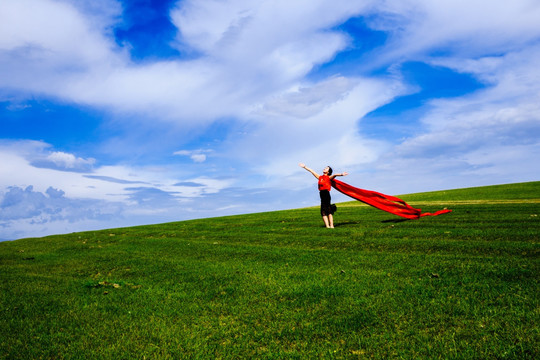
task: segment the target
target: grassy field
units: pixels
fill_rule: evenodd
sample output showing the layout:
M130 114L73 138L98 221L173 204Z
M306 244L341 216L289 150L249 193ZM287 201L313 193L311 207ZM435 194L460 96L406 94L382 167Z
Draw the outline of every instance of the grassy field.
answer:
M20 240L0 243L0 359L304 359L308 358L341 359L532 359L539 358L539 286L540 182L526 183L408 195L402 198L427 212L447 207L454 210L450 214L407 221L356 202L338 204L335 229L324 228L316 207L303 209L198 220Z

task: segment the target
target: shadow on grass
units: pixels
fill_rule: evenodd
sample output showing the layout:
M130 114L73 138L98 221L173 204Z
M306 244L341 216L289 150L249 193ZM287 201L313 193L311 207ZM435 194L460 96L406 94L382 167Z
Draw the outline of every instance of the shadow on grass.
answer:
M339 222L334 224L335 227L341 227L352 226L356 225L365 224L365 221L341 221ZM404 219L392 219L382 220L381 223L399 223L411 220L409 219L402 218Z
M411 219L401 218L397 219L391 219L380 221L383 223L398 223L408 221L412 220Z
M365 223L365 221L342 221L344 222L339 222L334 224L335 227L349 226L358 225Z

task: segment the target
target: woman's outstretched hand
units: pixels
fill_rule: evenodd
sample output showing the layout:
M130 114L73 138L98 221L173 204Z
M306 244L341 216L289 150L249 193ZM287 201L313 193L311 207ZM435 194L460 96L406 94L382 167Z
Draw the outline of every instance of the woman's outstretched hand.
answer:
M307 166L303 163L299 163L299 166L303 168L304 168Z

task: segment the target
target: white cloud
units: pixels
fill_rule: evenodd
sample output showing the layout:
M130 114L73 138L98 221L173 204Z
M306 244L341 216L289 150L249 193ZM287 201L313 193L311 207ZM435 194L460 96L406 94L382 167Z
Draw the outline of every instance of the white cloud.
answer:
M180 150L173 153L175 155L187 156L191 158L195 163L201 163L206 161L207 157L206 153L211 153L212 151L213 150L203 149L199 149L197 150Z
M0 38L0 67L10 71L0 71L0 85L32 93L40 93L74 102L100 106L123 112L142 112L154 118L168 120L187 126L196 125L224 116L244 116L252 105L293 85L316 65L327 61L347 45L348 39L343 33L328 30L366 6L362 2L336 1L332 2L320 1L306 3L233 1L229 2L203 1L180 1L180 8L171 13L172 20L178 25L183 47L203 51L202 57L192 60L164 61L139 65L133 64L123 49L118 47L111 36L111 14L105 13L101 21L96 21L97 15L87 13L89 7L79 5L75 2L44 0L25 0L18 2L2 3L0 10L2 27Z
M429 109L421 120L417 135L409 137L381 157L384 165L377 166L376 183L388 189L399 184L399 192L419 191L537 180L540 174L538 166L533 166L540 155L540 76L536 61L540 53L540 47L532 46L518 52L511 52L503 56L472 59L437 59L432 62L437 65L445 65L458 71L465 71L490 83L489 87L457 98L433 100L426 105Z
M373 20L373 26L395 34L387 46L368 62L377 63L391 55L410 59L444 45L458 53L466 42L479 56L501 47L505 50L539 37L537 21L540 8L535 2L524 0L494 4L489 1L450 1L436 2L413 0L398 2L352 1L249 1L245 0L217 1L212 0L182 1L171 13L171 19L178 28L178 46L183 50L200 51L201 57L190 60L163 61L138 65L131 63L124 49L117 46L111 35L112 21L119 21L120 7L116 1L103 2L112 6L113 11L99 12L87 2L40 0L23 0L1 3L0 69L0 85L14 89L39 93L125 112L141 112L152 116L152 121L163 119L191 126L203 126L214 119L232 116L249 119L251 110L257 105L276 108L277 102L292 89L302 87L303 77L315 66L331 60L336 53L348 46L349 40L345 33L329 30L352 16L366 14ZM306 112L320 111L321 105L313 103L309 106L296 107L297 115L306 116ZM335 94L327 93L321 103L339 101L340 88ZM393 16L380 16L380 10Z
M37 236L74 231L74 229L81 230L88 230L105 226L118 226L126 221L121 212L125 205L108 201L89 199L72 199L65 197L62 190L50 187L44 192L37 191L31 186L24 188L13 186L5 190L5 192L0 191L0 239L15 239L20 237Z
M361 135L359 122L362 117L406 90L399 82L392 80L382 80L371 78L334 78L320 83L306 84L298 89L271 100L264 106L253 113L254 118L259 121L258 126L235 140L235 146L227 151L227 157L242 160L253 165L259 173L264 174L277 182L276 174L290 175L298 171L295 163L302 161L313 167L331 164L337 168L349 167L375 161L388 146L385 141L369 139Z
M298 84L293 88L285 92L283 92L271 98L264 104L259 112L263 116L271 116L276 117L283 116L304 119L318 114L328 107L341 100L348 95L351 90L357 85L357 81L340 76L336 76L311 85L304 85Z
M204 162L206 159L206 155L204 154L193 154L191 157L191 158L194 162L199 163Z
M49 58L56 61L62 61L63 57L65 62L83 61L83 65L105 58L109 55L103 46L104 38L100 28L96 29L86 16L78 11L75 7L68 3L48 0L21 0L17 1L3 1L0 8L1 23L0 50L13 50L23 48L34 49L34 54Z
M288 48L302 58L300 54L311 55L307 58L311 62L319 56L325 57L333 54L336 50L335 46L342 46L344 39L341 34L327 30L353 15L360 13L370 1L324 1L316 0L291 2L280 0L271 2L244 0L218 1L212 0L189 0L179 2L179 7L171 13L172 20L179 27L179 41L218 59L228 59L236 63L242 63L251 67L257 67L257 63L249 65L252 59L265 59L269 54L276 54L281 49ZM325 46L310 47L315 39L327 41ZM264 72L269 69L258 68ZM294 49L293 44L299 45ZM342 38L336 42L336 38ZM283 68L286 72L288 67Z
M87 171L72 171L68 166L79 166L78 163L85 160L75 155L52 150L50 145L42 142L28 141L0 141L0 235L0 239L12 239L24 236L41 236L49 234L110 227L127 226L152 222L180 220L195 217L189 215L197 212L197 208L208 206L198 203L208 196L219 193L234 185L235 180L231 178L216 179L203 176L180 172L172 166L153 167L101 166L97 164ZM57 160L61 166L55 167L37 167L32 164L32 160L37 158L51 158ZM220 215L210 208L204 212L210 216Z
M476 66L486 62L486 59L470 60L460 69L466 69L481 78L489 78L492 87L456 99L436 100L430 104L433 108L422 121L427 125L426 132L418 137L407 141L400 147L403 151L426 152L429 148L446 147L458 154L469 149L475 150L484 146L489 148L494 144L505 146L509 144L521 145L538 143L540 134L540 72L535 61L540 54L540 45L517 53L511 53L496 59L488 58L490 66ZM453 62L449 60L447 65L459 68L460 61Z
M515 50L536 40L540 34L538 23L540 16L540 4L533 0L518 0L509 2L482 0L445 0L441 1L419 0L407 0L396 2L386 1L378 3L374 8L377 12L381 11L388 16L376 16L371 25L378 29L387 31L392 35L386 48L379 56L386 61L418 58L432 51L442 50L446 53L460 54L473 57Z
M71 171L91 171L92 167L96 160L92 158L85 159L80 157L77 157L72 154L67 153L58 151L56 151L48 154L43 158L38 157L32 160L32 165L38 167L50 168L53 169Z
M91 17L82 13L70 3L50 0L22 0L20 1L4 1L0 3L0 61L1 85L19 90L41 93L51 96L62 96L69 100L78 100L77 94L67 94L65 90L73 74L89 74L102 67L117 66L122 62L122 55L109 39L110 29L109 19ZM107 4L117 4L113 0ZM89 82L98 80L88 78Z
M31 185L37 192L45 192L51 185L65 192L66 197L96 199L115 202L119 201L129 204L129 198L132 192L130 188L141 185L147 188L155 188L179 197L194 197L206 192L217 192L230 185L230 180L222 180L206 179L184 173L171 166L156 167L102 166L95 166L87 171L73 172L69 167L65 166L66 162L78 167L77 162L87 162L75 155L50 150L51 146L41 142L10 142L2 141L0 145L0 161L3 165L0 169L0 189L4 189L14 186L25 188ZM37 167L33 165L34 159L46 157L61 158L61 167ZM202 185L198 188L180 187L174 185L180 182L195 182Z

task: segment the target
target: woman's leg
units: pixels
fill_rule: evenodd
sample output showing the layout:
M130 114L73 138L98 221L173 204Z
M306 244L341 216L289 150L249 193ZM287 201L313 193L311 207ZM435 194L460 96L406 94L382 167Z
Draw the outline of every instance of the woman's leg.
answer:
M325 228L330 228L329 216L325 215L322 216L325 226L327 227Z
M333 228L333 220L331 212L331 199L330 194L328 190L322 190L321 192L320 190L321 206L321 214L326 228Z

